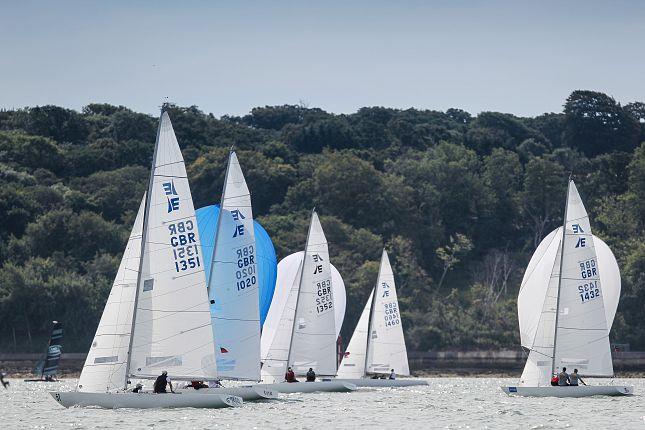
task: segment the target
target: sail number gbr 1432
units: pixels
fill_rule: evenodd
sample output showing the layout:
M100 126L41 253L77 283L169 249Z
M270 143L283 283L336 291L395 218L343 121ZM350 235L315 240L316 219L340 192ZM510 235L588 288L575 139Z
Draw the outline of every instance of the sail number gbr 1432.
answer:
M254 245L246 245L235 250L237 259L236 264L236 273L235 271L237 291L241 291L253 287L257 285L257 277L255 260L254 249Z
M170 243L172 247L176 273L199 267L201 265L196 237L195 238L194 224L192 220L187 220L169 224L168 228L170 236Z

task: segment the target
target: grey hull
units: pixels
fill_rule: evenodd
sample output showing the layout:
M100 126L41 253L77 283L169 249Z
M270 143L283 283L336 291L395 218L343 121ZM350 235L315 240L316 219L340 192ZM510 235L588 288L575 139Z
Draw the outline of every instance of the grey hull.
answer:
M302 393L325 392L348 392L356 390L356 385L344 381L323 381L319 382L309 382L287 383L286 382L269 384L257 384L252 387L261 387L276 391L280 393Z
M607 396L628 396L633 394L634 390L634 386L586 386L569 386L559 387L555 386L543 387L518 387L506 386L500 387L504 392L510 395L530 397L572 397Z
M367 387L400 387L419 386L428 385L428 382L424 380L411 378L409 379L398 379L394 380L384 379L376 379L363 378L359 379L336 379L336 381L348 382L355 385L360 388Z
M74 406L85 407L99 407L109 409L131 408L138 409L161 408L217 408L241 406L243 402L242 398L234 395L224 394L205 394L171 393L163 394L141 393L97 393L75 392L50 392L51 396L60 404L67 408Z

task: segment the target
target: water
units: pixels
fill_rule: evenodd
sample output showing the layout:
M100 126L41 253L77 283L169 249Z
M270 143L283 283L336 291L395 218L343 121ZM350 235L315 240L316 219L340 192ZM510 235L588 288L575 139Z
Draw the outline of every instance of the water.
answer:
M574 399L507 397L498 386L517 383L514 379L491 378L428 378L429 386L392 389L364 389L351 393L292 394L285 396L283 401L249 402L242 407L211 410L192 409L126 410L108 410L85 408L63 409L46 392L50 389L72 390L76 382L70 379L57 383L28 383L12 380L11 390L0 390L0 429L97 429L120 428L125 430L138 429L238 429L356 429L443 428L455 429L504 428L534 428L538 429L563 428L645 428L645 379L616 379L615 384L635 385L636 394L631 397L605 397ZM608 382L601 380L593 380L594 385Z

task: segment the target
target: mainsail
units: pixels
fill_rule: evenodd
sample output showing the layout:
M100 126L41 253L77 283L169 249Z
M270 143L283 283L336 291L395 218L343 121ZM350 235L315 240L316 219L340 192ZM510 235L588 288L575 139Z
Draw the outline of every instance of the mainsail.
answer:
M374 304L370 324L370 332L367 352L366 373L386 373L393 369L397 374L406 376L410 374L404 337L402 328L401 319L393 273L389 260L387 252L383 250L378 279L375 289Z
M135 300L128 376L143 378L154 378L166 369L169 376L179 380L212 379L217 378L211 322L200 244L193 203L182 155L167 113L163 111L160 121L155 149L142 233L142 258Z
M235 152L231 152L226 173L215 240L209 287L210 307L216 342L217 369L220 377L224 378L260 380L260 326L259 303L259 279L257 271L256 248L250 193L246 183Z
M300 285L293 328L292 338L288 361L297 375L304 375L311 367L319 376L332 376L336 374L336 338L333 292L328 247L317 213L314 211L311 219L300 280Z
M558 244L554 233L549 242L540 244L536 252L539 256L537 261L531 260L520 293L518 305L523 345L530 349L529 357L521 379L522 384L528 386L539 386L548 385L551 374L558 371L563 367L578 368L581 374L587 376L613 376L613 370L609 341L609 332L617 303L617 293L620 289L620 280L615 281L617 271L610 264L606 266L612 275L605 289L601 275L602 261L597 256L602 254L607 261L611 259L603 246L599 247L600 253L596 252L595 239L592 234L588 215L573 181L569 181L564 224L564 233ZM530 314L526 318L526 297L533 299L542 297L540 317ZM544 287L536 286L536 280L543 279L542 273L552 261L552 266L550 278L543 296ZM556 245L556 256L550 259ZM611 304L605 305L605 295Z
M338 378L360 378L369 373L374 374L388 373L393 369L397 374L406 376L410 375L407 355L393 273L389 260L387 252L383 250L376 286L372 291L353 334L340 366L338 374Z
M337 378L354 379L363 378L366 374L366 365L368 341L368 336L369 324L373 300L374 290L372 289L368 300L362 312L356 327L345 352L337 373Z
M56 375L58 370L60 360L62 352L62 342L63 332L62 323L54 320L48 346L44 359L40 361L36 367L35 373L39 374L43 377Z
M295 313L295 309L304 255L302 250L284 257L279 263L276 286L272 301L263 327L261 339L262 377L262 381L282 381L286 369ZM346 294L344 282L338 270L330 263L332 282L336 336L337 338L344 320L346 301Z
M124 383L133 310L135 290L137 283L140 259L142 231L146 197L144 195L108 298L95 335L79 379L77 387L78 391L87 392L108 392L123 388Z

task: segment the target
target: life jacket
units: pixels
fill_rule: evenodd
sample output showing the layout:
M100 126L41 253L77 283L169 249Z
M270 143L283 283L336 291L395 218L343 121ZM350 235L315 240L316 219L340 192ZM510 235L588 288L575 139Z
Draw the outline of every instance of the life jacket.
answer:
M553 386L557 386L558 384L559 379L557 375L554 375L551 379L551 385Z

